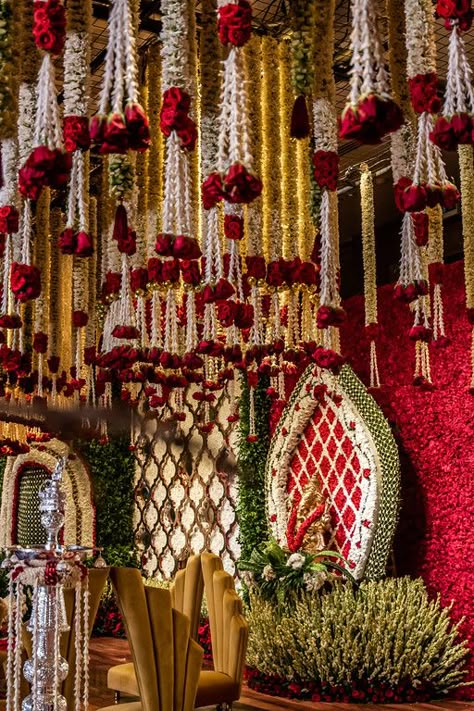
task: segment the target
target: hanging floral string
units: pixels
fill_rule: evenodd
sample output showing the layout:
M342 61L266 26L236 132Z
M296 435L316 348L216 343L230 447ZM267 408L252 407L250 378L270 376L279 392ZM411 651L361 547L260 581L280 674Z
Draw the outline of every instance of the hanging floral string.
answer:
M472 10L469 3L443 2L439 0L437 4L437 14L445 19L445 26L450 32L447 76L445 94L442 110L435 123L433 130L430 135L431 139L436 145L445 150L455 150L459 144L472 144L472 138L474 103L474 94L472 86L472 71L467 57L463 31L470 29L472 21Z
M296 98L292 107L290 126L290 136L299 139L307 138L310 134L310 123L307 102L312 93L314 78L314 65L312 61L314 27L316 15L315 6L315 0L295 0L290 6L291 42L292 68L292 88Z
M69 185L66 226L60 238L59 246L64 254L74 254L78 257L90 257L93 251L93 244L89 233L88 216L88 162L83 154L90 146L88 111L90 60L90 42L91 2L76 0L67 4L67 31L64 55L64 108L63 131L65 149L72 154L72 167Z
M367 164L362 164L361 169L360 190L361 200L363 261L364 277L364 285L365 327L370 339L370 387L372 388L380 386L376 347L376 339L378 322L377 309L376 258L375 245L375 230L374 197L372 174Z
M167 0L162 5L163 20L162 39L162 104L160 116L161 131L166 138L166 153L164 173L164 195L162 217L162 232L156 237L155 252L163 259L155 264L158 270L156 281L163 289L165 301L164 319L163 350L160 361L163 367L178 367L181 353L178 328L178 286L182 264L194 273L193 264L197 267L201 252L197 239L197 222L192 199L192 163L191 152L195 149L197 137L196 123L193 117L195 110L193 103L196 97L195 76L192 69L190 42L188 35L189 17L187 4L173 0ZM195 309L194 292L191 288L187 293L187 312L185 345L187 353L193 351L197 344L197 331ZM155 327L159 325L160 315L156 314Z
M471 362L472 366L471 373L470 392L474 395L474 174L473 151L472 146L462 145L458 147L459 163L460 167L462 218L463 225L464 271L466 298L466 313L468 321L472 328L471 355Z
M351 63L351 73L349 101L342 114L340 132L341 138L358 140L362 143L378 143L385 134L398 130L403 122L403 116L400 108L391 97L389 77L385 64L383 41L380 30L380 19L376 0L353 0L352 6Z
M455 186L447 180L445 168L439 147L429 139L434 127L434 114L438 112L441 105L437 92L437 81L431 3L427 0L405 0L405 20L411 31L406 34L407 48L407 69L412 107L418 115L418 126L413 174L404 176L395 184L395 198L398 208L403 212L422 212L427 206L432 207L437 204L447 209L453 208L459 199L459 194Z

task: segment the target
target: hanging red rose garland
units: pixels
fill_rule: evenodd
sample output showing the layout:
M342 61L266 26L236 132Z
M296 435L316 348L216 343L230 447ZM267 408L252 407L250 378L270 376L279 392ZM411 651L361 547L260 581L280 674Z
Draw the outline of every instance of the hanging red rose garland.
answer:
M448 68L444 101L441 113L438 117L430 136L432 141L441 148L445 150L455 150L459 144L469 144L473 142L472 133L473 129L474 95L472 84L472 71L467 57L463 33L471 27L472 19L471 3L452 0L439 0L436 7L438 15L445 19L445 26L450 32L448 63Z
M385 64L383 41L380 31L380 19L376 0L355 0L352 4L352 24L351 47L352 51L351 68L351 87L349 101L341 116L340 133L341 138L357 140L362 143L378 143L386 134L397 130L403 124L403 116L400 108L391 97L389 78Z

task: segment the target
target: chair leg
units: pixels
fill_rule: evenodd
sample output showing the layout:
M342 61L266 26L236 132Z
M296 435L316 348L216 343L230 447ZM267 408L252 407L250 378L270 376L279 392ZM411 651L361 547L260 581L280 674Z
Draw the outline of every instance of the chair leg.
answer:
M114 704L119 704L120 702L121 696L120 691L114 691Z

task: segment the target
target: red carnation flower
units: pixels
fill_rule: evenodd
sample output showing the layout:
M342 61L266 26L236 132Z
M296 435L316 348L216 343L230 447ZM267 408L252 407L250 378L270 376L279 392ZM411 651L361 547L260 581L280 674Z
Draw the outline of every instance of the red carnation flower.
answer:
M223 45L231 44L237 47L241 47L250 39L252 28L252 9L250 3L245 0L238 0L238 3L230 3L219 8L218 28L219 38Z
M120 272L113 272L109 271L106 275L104 284L102 288L102 298L106 298L117 294L120 292L121 284L121 276Z
M327 369L337 374L344 363L344 358L339 354L332 350L319 347L312 353L312 358L316 364L321 368Z
M180 140L181 149L182 148L189 151L193 151L195 148L198 133L197 132L197 128L195 122L187 115L181 127L177 131L178 136Z
M299 283L304 284L308 286L315 286L318 282L318 274L316 266L313 262L304 262L300 264L298 275Z
M194 239L186 235L177 235L174 240L172 251L174 257L181 259L187 259L187 260L200 258L202 255L198 242Z
M79 149L84 151L89 149L91 141L88 118L84 116L80 116L70 115L63 118L63 130L64 146L66 151L71 152Z
M89 126L90 141L94 144L100 144L104 140L105 132L106 128L107 116L99 114L96 114L91 118Z
M441 262L433 262L428 265L429 279L432 284L443 284L444 268L444 264Z
M155 250L158 255L165 257L173 256L173 235L169 233L158 233L155 244Z
M235 325L240 329L247 329L252 327L254 323L254 307L250 304L240 303L239 302L235 319Z
M121 236L117 241L117 247L120 252L129 256L131 256L136 253L136 232L129 227L125 237Z
M286 262L282 259L277 260L269 263L267 269L267 283L271 286L277 288L281 286L286 282L287 276Z
M220 322L223 326L228 328L234 324L237 313L237 309L238 307L236 302L231 300L226 300L218 303L217 308L217 316Z
M71 228L65 228L59 237L58 244L60 251L64 254L74 254L75 249L76 245L76 238L74 233Z
M224 178L224 183L225 199L232 203L243 203L248 204L258 197L262 191L262 183L260 179L248 172L245 166L240 163L234 163L228 170Z
M17 208L13 206L9 205L5 205L0 208L0 233L7 234L14 234L18 232L19 226L19 214Z
M88 321L88 314L85 312L81 310L77 310L73 312L73 325L77 328L85 327L87 325Z
M129 148L141 152L145 151L150 146L151 140L149 122L144 110L139 103L129 102L125 108L125 121L128 133Z
M338 308L325 305L321 305L318 310L317 315L317 327L320 329L324 329L333 326L339 327L344 321L346 316L345 312L342 308Z
M93 239L91 235L81 230L76 236L76 245L74 250L74 254L79 257L88 257L92 256L94 250L93 247Z
M11 268L10 281L12 291L17 299L23 303L36 298L41 294L41 279L40 270L35 266L13 262Z
M441 107L441 102L437 94L437 77L436 73L432 72L427 74L419 74L408 79L410 95L410 98L414 111L418 113L428 112L429 113L438 113Z
M140 293L145 292L147 288L148 278L148 272L146 268L136 268L132 270L130 276L130 284L131 288L134 293Z
M226 239L237 240L241 240L243 237L243 233L244 227L243 218L237 215L229 214L225 214L224 219L224 231Z
M113 113L108 116L104 126L102 139L99 150L99 154L125 154L129 147L129 135L123 114L117 113Z
M445 150L456 150L458 145L458 141L450 120L443 116L439 116L436 121L433 131L430 132L430 140L436 145Z
M337 153L332 151L317 150L312 157L313 168L313 172L316 182L320 188L326 188L331 191L335 191L337 187L339 164L339 157Z
M163 280L162 279L162 267L163 263L161 259L155 258L150 258L148 261L148 281L153 284L161 284Z
M409 338L412 340L420 340L425 342L429 342L432 337L432 333L431 329L425 326L421 325L415 325L410 329L409 334Z
M443 208L450 210L455 208L460 199L460 194L458 190L454 184L448 182L442 186L441 197L441 204Z
M206 178L201 187L201 192L204 209L209 209L215 206L218 202L224 198L224 190L221 175L217 172L213 172Z
M33 29L33 34L36 46L40 49L55 56L59 55L63 50L65 42L66 32L66 17L64 5L57 0L46 0L46 2L34 2Z
M403 122L403 115L397 104L391 99L383 98L375 94L370 94L359 101L356 106L348 105L342 114L340 126L340 137L344 139L353 139L366 144L374 144L379 143L383 136L399 129Z
M247 276L256 280L260 280L265 279L266 273L266 265L265 260L263 256L247 256L246 259L247 272Z
M137 328L133 326L129 325L118 325L113 328L112 334L115 338L131 340L139 338L139 332Z
M466 113L456 113L451 118L451 123L459 144L468 144L472 143L472 134L473 124L472 117Z
M162 262L161 271L162 282L178 283L179 279L179 261L176 259L170 259Z
M48 339L48 335L43 332L35 332L33 340L33 350L37 353L45 354L47 351Z
M471 11L471 5L470 0L438 0L436 6L436 11L439 17L450 19L457 19L469 16Z
M180 262L180 266L183 282L189 285L195 286L199 285L201 279L201 275L199 265L197 261L193 260L183 260Z
M394 187L396 204L399 210L403 212L420 212L424 210L428 203L428 199L426 187L421 184L415 185L409 178L401 178Z
M163 100L162 107L170 108L176 111L180 110L187 114L189 112L191 104L191 98L188 93L179 87L173 86L166 90L163 94Z

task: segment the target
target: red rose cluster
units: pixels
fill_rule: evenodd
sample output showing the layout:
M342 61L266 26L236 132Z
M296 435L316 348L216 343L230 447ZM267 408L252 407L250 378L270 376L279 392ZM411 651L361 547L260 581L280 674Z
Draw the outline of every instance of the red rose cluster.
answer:
M472 23L472 17L471 0L438 0L436 6L436 11L439 17L445 18L445 26L449 31L451 28L451 20L457 20L457 26L463 31L469 30Z
M415 280L415 281L406 285L397 284L394 289L394 298L403 303L410 303L416 300L418 297L427 295L429 290L428 283L424 280Z
M53 55L57 56L61 54L64 47L66 35L66 15L64 6L60 0L47 0L34 2L33 34L36 46L40 49Z
M317 325L318 329L324 329L331 326L340 327L344 323L346 316L344 309L325 305L321 305L318 310L317 315Z
M474 141L473 136L474 126L473 117L467 113L457 113L448 118L444 116L439 116L436 120L433 131L429 133L431 141L444 150L450 151L456 150L459 144L472 144Z
M231 240L235 240L239 241L243 238L244 230L243 218L237 215L225 214L224 219L224 233L226 238Z
M394 195L396 205L400 212L421 212L427 207L433 207L438 204L447 209L453 209L460 198L460 194L455 185L449 182L442 184L431 185L427 183L414 184L410 178L406 177L401 177L394 186Z
M35 266L13 262L11 268L10 279L11 289L16 299L24 303L30 300L37 298L41 292L41 279L40 270Z
M189 113L191 102L189 94L178 87L171 87L164 92L162 105L160 113L160 128L163 134L168 137L175 130L180 140L181 148L192 151L195 147L197 138L197 130L195 122L190 118Z
M223 200L235 204L249 204L255 199L260 196L263 187L260 179L249 172L243 164L236 162L230 166L223 178L219 172L214 172L209 175L202 185L202 195L203 205L205 209L209 209L215 206L219 201Z
M19 226L19 214L17 208L9 205L4 206L0 207L0 233L5 234L14 234L18 232Z
M353 139L365 144L378 144L386 134L399 130L403 122L403 114L399 106L392 99L371 94L360 99L356 106L348 105L343 112L340 123L340 138L345 139Z
M274 288L278 288L285 285L290 286L297 284L303 284L309 286L315 286L318 281L318 274L315 263L309 262L303 262L297 257L292 260L285 260L281 258L269 263L267 269L266 280L268 285Z
M202 255L199 245L196 240L186 235L175 235L167 233L160 233L157 237L155 245L155 250L157 254L163 257L173 257L179 259L190 260L199 259Z
M219 8L218 25L218 30L220 42L224 45L230 44L236 47L242 47L250 39L252 28L252 9L250 3L246 0L238 0L235 3L231 2Z
M151 139L148 119L143 109L139 104L130 102L126 105L124 113L111 113L107 116L98 114L92 117L89 128L91 142L100 154L125 154L129 149L141 152L145 151L150 145Z
M439 113L441 106L441 101L437 93L437 76L435 72L424 74L418 74L408 80L411 104L416 113L421 113L425 112L432 113Z
M65 151L72 152L76 150L80 150L84 151L89 149L90 143L89 122L87 117L71 115L72 116L65 116L63 122L63 134Z
M240 329L244 329L251 328L254 322L254 310L252 305L234 301L232 300L227 300L221 301L217 304L217 315L220 323L225 327L229 327L234 325Z
M64 254L72 255L73 254L79 257L90 257L93 253L93 240L91 235L83 231L77 232L70 228L65 228L61 234L58 241L60 251Z
M48 186L54 188L61 188L67 184L72 164L71 154L65 153L58 149L52 150L45 146L39 146L34 149L23 166L19 171L19 189L22 195L30 199L35 200L39 198L43 187Z
M316 182L320 188L326 188L331 191L335 191L337 187L339 164L339 157L337 153L332 151L317 150L312 157L313 168L313 172Z

